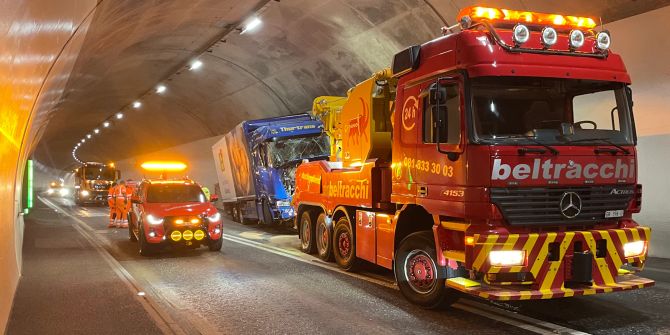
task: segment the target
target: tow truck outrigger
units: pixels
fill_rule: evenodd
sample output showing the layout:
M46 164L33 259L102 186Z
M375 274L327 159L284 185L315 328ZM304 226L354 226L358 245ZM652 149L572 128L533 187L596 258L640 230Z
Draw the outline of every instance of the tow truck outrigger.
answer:
M458 15L459 26L447 28L444 36L421 45L412 46L394 56L392 68L381 71L349 90L347 98L319 97L314 113L324 120L325 128L334 131L340 153L328 160L303 163L297 168L294 201L303 252L317 252L322 259L334 259L340 267L352 271L362 259L393 270L404 297L427 308L455 301L454 290L492 300L549 299L652 287L654 281L633 275L644 266L651 229L637 225L631 216L641 209L641 187L637 182L636 140L629 77L620 56L610 51L610 35L607 31L595 32L596 22L590 18L483 7L467 7Z

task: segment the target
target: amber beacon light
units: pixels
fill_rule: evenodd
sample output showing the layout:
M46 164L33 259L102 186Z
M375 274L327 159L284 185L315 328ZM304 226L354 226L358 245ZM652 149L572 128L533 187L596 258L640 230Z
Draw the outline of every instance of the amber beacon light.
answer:
M186 164L182 162L172 161L165 162L161 161L148 161L150 162L145 162L141 164L142 169L149 171L183 171L187 168Z

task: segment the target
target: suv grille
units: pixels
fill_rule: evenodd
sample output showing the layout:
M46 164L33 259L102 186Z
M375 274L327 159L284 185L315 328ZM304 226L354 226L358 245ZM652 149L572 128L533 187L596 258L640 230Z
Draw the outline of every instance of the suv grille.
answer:
M633 185L616 186L563 187L557 188L544 187L540 188L491 188L491 201L498 206L508 223L512 225L559 225L582 224L594 224L605 220L605 212L613 210L625 210L633 197L635 189ZM573 192L578 195L581 200L581 211L573 218L568 218L563 215L561 209L561 201L565 192Z

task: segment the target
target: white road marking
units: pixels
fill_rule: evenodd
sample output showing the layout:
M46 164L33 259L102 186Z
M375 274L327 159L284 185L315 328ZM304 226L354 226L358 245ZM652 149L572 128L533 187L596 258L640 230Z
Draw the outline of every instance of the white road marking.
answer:
M73 226L98 252L132 293L141 304L158 327L164 334L186 334L182 328L152 299L146 295L142 296L136 295L138 292L146 292L128 271L103 247L104 243L94 234L94 230L83 221L77 218L50 201L38 196L38 199L51 208L57 209L76 222L77 224Z
M589 335L586 333L559 325L529 317L512 312L473 301L461 299L453 307L494 320L501 322L539 334L556 334ZM339 268L320 261L315 261L314 257L292 250L288 250L246 239L239 236L224 234L223 237L226 240L258 249L326 269L389 288L398 289L395 282L373 278L355 273L347 272Z

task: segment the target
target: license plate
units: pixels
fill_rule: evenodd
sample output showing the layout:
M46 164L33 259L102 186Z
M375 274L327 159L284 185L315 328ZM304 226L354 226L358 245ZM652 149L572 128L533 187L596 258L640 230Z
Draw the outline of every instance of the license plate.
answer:
M624 213L624 211L622 210L612 210L610 211L606 211L605 214L605 218L613 218L622 217Z

